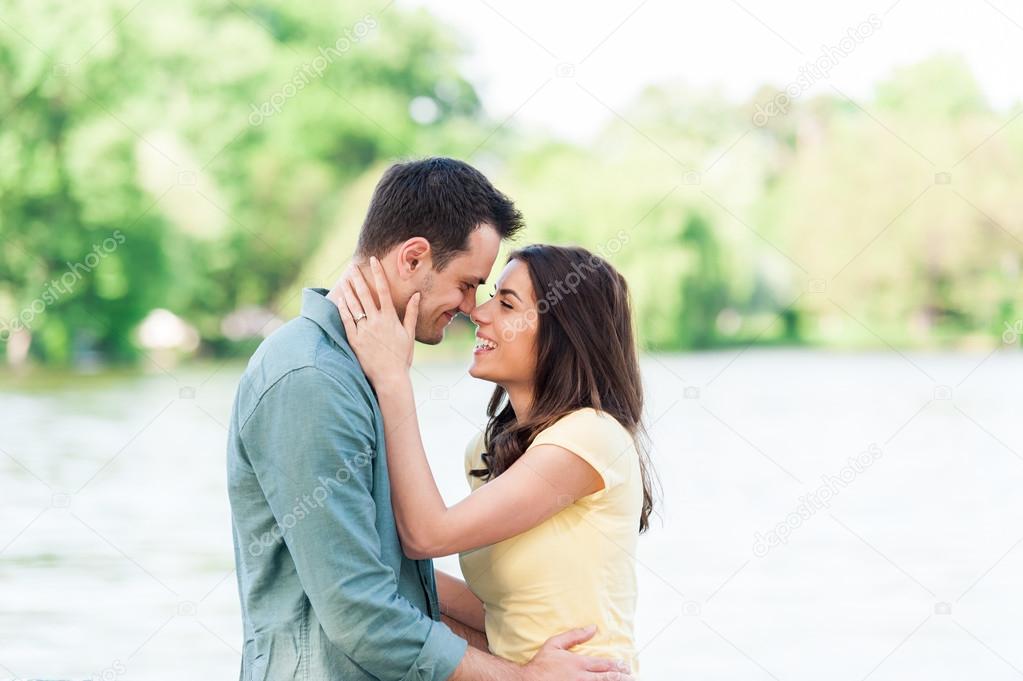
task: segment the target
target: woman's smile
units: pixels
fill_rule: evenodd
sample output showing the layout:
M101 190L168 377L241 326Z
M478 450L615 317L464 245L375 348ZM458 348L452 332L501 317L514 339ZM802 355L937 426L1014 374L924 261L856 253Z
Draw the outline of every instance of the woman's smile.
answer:
M473 352L474 355L479 355L494 351L498 346L496 342L477 332L476 337L476 343Z

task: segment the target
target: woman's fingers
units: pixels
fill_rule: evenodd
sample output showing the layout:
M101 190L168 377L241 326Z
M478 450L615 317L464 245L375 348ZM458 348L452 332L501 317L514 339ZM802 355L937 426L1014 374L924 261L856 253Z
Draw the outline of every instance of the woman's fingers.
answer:
M353 289L351 280L346 280L342 287L344 299L348 309L353 318L353 323L357 326L359 322L356 320L364 319L366 316L364 309L354 289Z
M375 256L371 256L370 261L370 265L380 305L380 311L385 313L389 312L394 312L393 302L391 297L387 280L382 267L379 261Z
M378 309L360 268L356 267L349 281L353 286L361 306L362 311L370 318L375 318Z
M419 304L421 300L421 292L416 292L410 298L406 308L403 324L406 332L410 338L415 339L416 333L416 329L419 311Z
M354 339L357 330L352 313L346 300L341 300L336 302L342 322L344 328L349 339ZM343 292L349 288L345 284L342 287Z

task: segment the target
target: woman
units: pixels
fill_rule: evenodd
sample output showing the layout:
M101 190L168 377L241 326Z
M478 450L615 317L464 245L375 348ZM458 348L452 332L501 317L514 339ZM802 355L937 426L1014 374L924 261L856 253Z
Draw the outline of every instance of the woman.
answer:
M567 629L596 624L597 634L573 652L624 660L638 672L633 626L637 592L634 557L638 534L646 529L653 505L648 464L637 445L643 401L626 281L607 261L583 249L536 245L512 252L491 300L477 307L471 316L478 329L470 375L498 384L489 403L487 428L469 444L464 462L473 494L447 508L433 479L421 441L409 372L418 301L414 294L402 323L395 314L383 270L374 258L370 265L381 303L377 305L362 275L355 276L339 307L348 338L376 392L384 420L393 509L404 551L412 558L430 558L458 553L466 584L446 575L438 575L442 611L449 617L485 633L490 652L521 664L529 661L547 638Z

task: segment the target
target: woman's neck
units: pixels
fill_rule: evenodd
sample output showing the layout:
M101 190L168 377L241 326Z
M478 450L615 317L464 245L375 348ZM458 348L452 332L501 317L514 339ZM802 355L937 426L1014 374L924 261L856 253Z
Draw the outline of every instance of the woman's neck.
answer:
M504 387L517 420L521 421L528 418L533 400L533 387L530 385L508 385Z

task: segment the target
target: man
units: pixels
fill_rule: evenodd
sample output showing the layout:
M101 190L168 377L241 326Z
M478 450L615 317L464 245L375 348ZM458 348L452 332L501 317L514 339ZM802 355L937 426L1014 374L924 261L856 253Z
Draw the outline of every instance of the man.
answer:
M241 379L232 414L228 447L228 472L236 563L243 617L244 643L241 676L243 680L416 681L519 681L627 679L616 662L574 656L567 649L592 637L593 630L574 630L551 639L530 663L521 667L471 647L442 623L432 562L403 556L392 514L382 418L374 394L349 345L335 303L343 280L332 291L304 289L301 315L278 330L259 346ZM395 307L403 311L414 293L421 293L416 340L435 345L458 312L469 314L475 306L475 292L492 270L501 240L513 237L523 222L513 204L473 167L452 159L434 158L391 166L376 187L357 245L356 261L376 255L384 265Z

